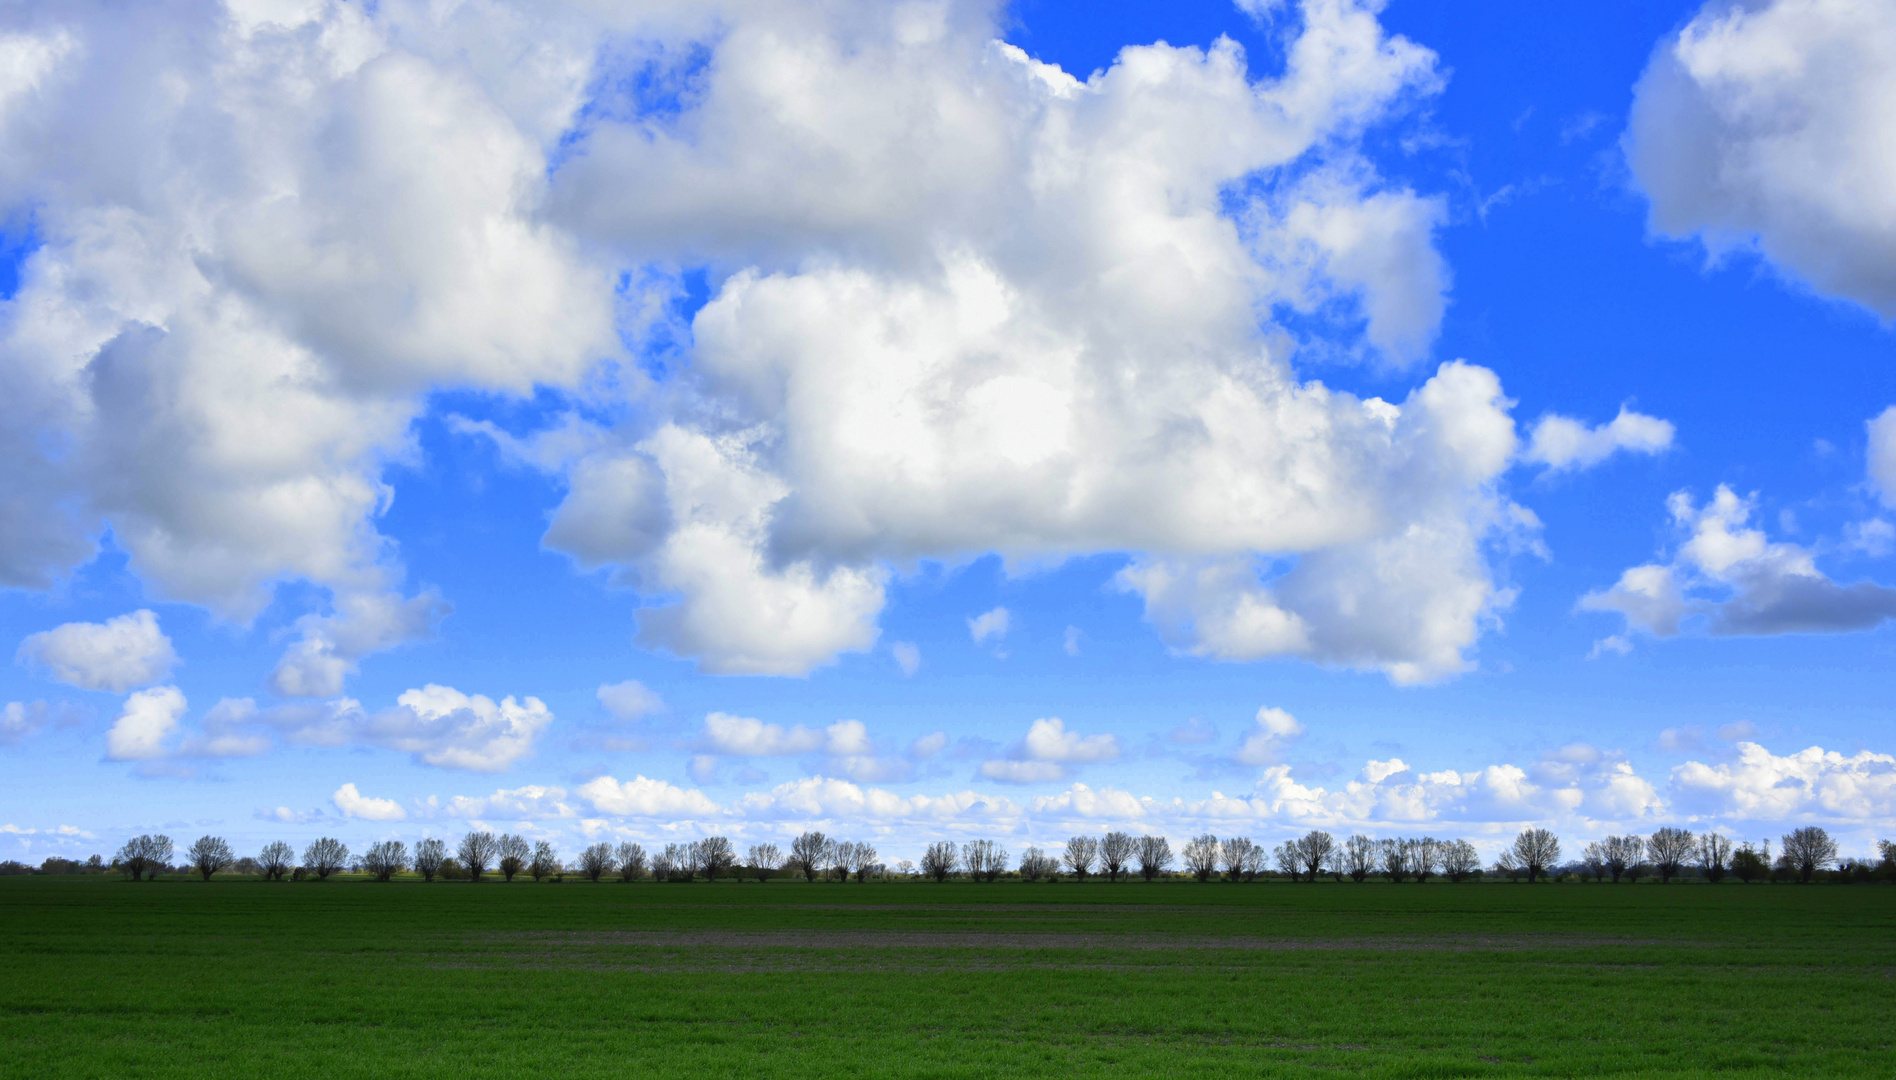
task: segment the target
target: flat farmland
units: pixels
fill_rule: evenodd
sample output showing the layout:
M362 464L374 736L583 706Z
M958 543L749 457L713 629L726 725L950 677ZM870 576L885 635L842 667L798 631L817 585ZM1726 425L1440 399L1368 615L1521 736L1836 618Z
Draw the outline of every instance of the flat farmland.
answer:
M44 1077L758 1076L762 1077L1896 1075L1896 889L1885 886L1160 883L579 883L128 881L96 877L0 878L0 1075Z

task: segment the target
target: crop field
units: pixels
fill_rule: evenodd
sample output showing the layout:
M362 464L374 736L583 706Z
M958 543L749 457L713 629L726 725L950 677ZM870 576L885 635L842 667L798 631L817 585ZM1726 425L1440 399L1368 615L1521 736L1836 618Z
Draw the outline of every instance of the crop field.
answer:
M744 1076L748 1077L1896 1075L1896 889L1887 886L1119 883L1000 884L610 883L133 882L80 876L0 878L0 1075L27 1077Z

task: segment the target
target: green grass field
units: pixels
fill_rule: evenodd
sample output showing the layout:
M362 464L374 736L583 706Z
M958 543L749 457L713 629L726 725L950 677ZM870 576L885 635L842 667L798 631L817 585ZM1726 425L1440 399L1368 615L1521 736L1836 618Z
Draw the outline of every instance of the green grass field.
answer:
M28 1077L776 1076L1137 1076L1896 1075L1896 888L1881 886L1210 884L631 884L132 882L100 877L0 878L0 1075Z

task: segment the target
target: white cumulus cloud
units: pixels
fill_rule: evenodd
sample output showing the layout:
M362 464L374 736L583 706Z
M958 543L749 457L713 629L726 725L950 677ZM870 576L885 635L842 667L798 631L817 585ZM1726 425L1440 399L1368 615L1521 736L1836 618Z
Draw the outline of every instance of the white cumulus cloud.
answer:
M1231 757L1241 765L1262 766L1276 764L1285 745L1301 737L1305 732L1305 727L1288 712L1280 708L1266 706L1259 709L1255 717L1255 726L1244 738Z
M1664 420L1622 408L1614 420L1590 428L1581 421L1558 415L1544 416L1533 428L1528 446L1522 454L1525 461L1546 465L1556 471L1591 467L1620 451L1655 454L1671 447L1675 433L1674 425Z
M1651 227L1674 237L1698 236L1713 254L1754 247L1787 274L1826 294L1850 299L1888 318L1896 318L1896 149L1888 137L1887 116L1896 95L1896 9L1886 3L1851 0L1714 0L1656 49L1638 85L1624 146L1636 180L1651 200Z
M1719 635L1844 632L1868 629L1896 616L1896 590L1868 581L1840 585L1818 569L1812 552L1796 544L1769 541L1762 529L1750 526L1756 499L1741 497L1722 484L1702 508L1686 492L1675 492L1667 501L1671 519L1682 538L1671 561L1630 567L1612 587L1585 594L1578 603L1581 610L1618 613L1629 627L1662 637L1680 634L1689 619L1701 620L1706 631Z
M156 615L151 610L141 610L99 623L72 622L26 637L18 649L18 661L43 670L55 679L80 688L121 693L167 679L178 660L171 641L160 629Z
M1002 43L1005 9L992 4L518 2L237 5L34 0L0 16L0 202L33 208L39 246L0 312L0 584L39 588L90 558L108 528L148 591L244 624L268 609L281 583L309 582L323 605L301 621L270 683L277 694L333 701L367 655L430 635L448 602L412 587L379 523L394 496L385 469L418 454L413 423L443 389L522 395L544 388L609 398L532 436L464 422L565 484L543 543L641 594L636 641L719 674L799 675L877 643L891 576L925 558L957 565L989 552L1037 565L1102 551L1133 556L1121 582L1172 648L1228 661L1290 655L1422 683L1467 670L1480 635L1510 604L1495 564L1532 523L1500 487L1518 446L1509 403L1492 371L1432 356L1450 277L1435 243L1445 201L1378 175L1369 150L1445 84L1435 54L1383 27L1377 0L1306 0L1278 21L1258 74L1238 44L1130 46L1084 80ZM1298 364L1361 356L1416 384L1389 402L1330 389ZM676 341L691 386L657 386L627 352ZM667 314L687 275L706 268L710 297L686 327ZM690 85L658 110L627 86Z
M701 739L705 749L720 754L751 757L770 756L790 756L826 750L832 753L849 753L866 743L866 733L859 721L841 721L822 731L797 724L789 728L755 719L713 711L705 718Z
M176 686L165 686L138 691L129 696L106 736L107 758L114 761L155 759L170 753L165 741L176 732L188 705L185 696Z
M1671 787L1681 809L1708 816L1776 822L1812 820L1886 822L1896 815L1896 756L1866 750L1847 756L1815 746L1780 757L1754 742L1737 743L1737 760L1710 765L1693 760L1671 770Z
M684 790L660 780L646 778L641 775L622 782L610 776L596 777L577 788L577 794L599 813L615 816L655 818L707 818L719 815L722 811L714 802L696 790Z
M353 782L340 786L332 797L332 802L344 818L372 821L400 821L407 819L407 813L399 803L393 800L362 795Z
M1113 761L1122 754L1117 736L1110 734L1083 735L1067 730L1061 718L1042 718L1034 721L1023 738L1009 750L1008 758L984 761L977 772L983 777L1008 783L1027 784L1063 780L1070 774L1069 766Z

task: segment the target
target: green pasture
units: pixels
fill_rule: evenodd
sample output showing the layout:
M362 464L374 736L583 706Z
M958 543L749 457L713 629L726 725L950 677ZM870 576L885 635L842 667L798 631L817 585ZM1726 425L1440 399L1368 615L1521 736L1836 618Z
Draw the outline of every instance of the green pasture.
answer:
M27 1077L720 1077L1896 1075L1896 888L1884 886L1153 883L656 884L186 881L73 876L0 878L0 1075Z

